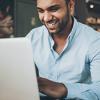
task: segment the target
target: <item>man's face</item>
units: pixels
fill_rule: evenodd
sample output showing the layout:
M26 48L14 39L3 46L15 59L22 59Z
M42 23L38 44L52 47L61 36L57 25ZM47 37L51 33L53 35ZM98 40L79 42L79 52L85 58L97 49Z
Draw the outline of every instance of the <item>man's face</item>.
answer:
M37 6L39 17L41 21L47 28L50 33L56 34L60 32L65 29L68 24L70 15L69 12L69 8L65 1L66 0L37 0Z

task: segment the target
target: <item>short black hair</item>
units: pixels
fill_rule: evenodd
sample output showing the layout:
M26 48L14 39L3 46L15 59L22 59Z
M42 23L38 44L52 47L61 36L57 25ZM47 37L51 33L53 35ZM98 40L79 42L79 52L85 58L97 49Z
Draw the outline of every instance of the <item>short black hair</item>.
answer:
M65 0L66 4L68 4L70 0ZM33 0L34 3L37 4L37 0Z

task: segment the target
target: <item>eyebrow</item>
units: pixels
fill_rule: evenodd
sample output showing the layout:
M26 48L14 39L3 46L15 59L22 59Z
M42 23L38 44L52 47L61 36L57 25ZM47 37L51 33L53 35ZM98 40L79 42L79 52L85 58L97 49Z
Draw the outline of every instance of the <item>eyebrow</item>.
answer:
M51 10L53 8L60 8L60 6L56 4L55 5L51 5L51 6L47 8L47 10ZM42 9L42 8L37 6L37 9Z
M49 9L56 8L60 8L60 6L58 5L53 5L47 8Z

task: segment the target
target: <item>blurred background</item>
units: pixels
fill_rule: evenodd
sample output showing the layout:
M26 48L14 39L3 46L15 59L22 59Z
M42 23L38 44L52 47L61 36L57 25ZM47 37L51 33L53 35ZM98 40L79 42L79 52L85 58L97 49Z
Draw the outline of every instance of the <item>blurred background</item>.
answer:
M35 7L34 0L0 0L0 38L17 37L22 37L26 36L31 29L41 25L40 21L39 20L37 12ZM73 14L77 19L78 20L81 22L86 24L94 28L95 30L100 31L100 0L75 0L76 3L75 8L74 10L73 8Z

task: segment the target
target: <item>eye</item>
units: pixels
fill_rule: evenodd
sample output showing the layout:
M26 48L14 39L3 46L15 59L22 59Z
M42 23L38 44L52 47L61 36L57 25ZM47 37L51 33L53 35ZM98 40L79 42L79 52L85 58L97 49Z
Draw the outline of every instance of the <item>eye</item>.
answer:
M59 10L61 8L57 6L51 6L48 10L52 12L55 12Z
M37 8L37 11L40 13L44 13L44 10L40 8Z

